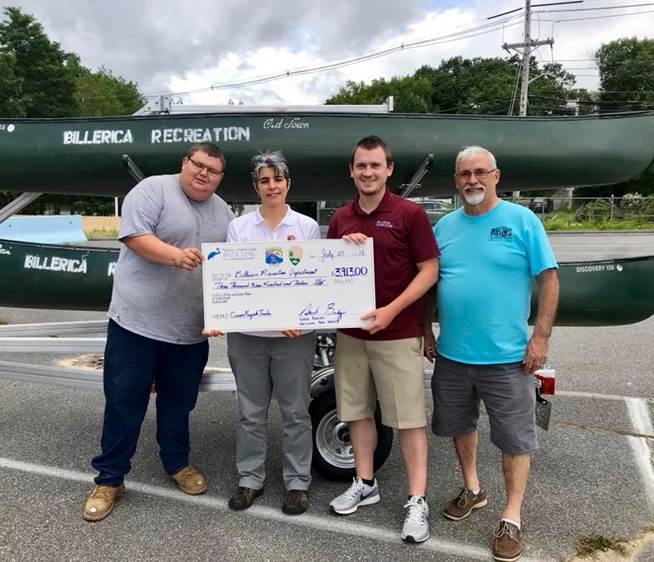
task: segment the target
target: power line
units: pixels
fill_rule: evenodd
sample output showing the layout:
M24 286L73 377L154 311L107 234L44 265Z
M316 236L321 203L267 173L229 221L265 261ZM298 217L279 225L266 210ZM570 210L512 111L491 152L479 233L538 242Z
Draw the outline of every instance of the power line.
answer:
M590 8L573 8L557 9L539 10L535 13L548 13L571 12L598 11L599 10L610 10L632 8L639 7L650 6L654 5L654 1L650 3L646 3L626 5L616 6L605 6Z
M634 74L630 73L628 77L646 77L651 78L653 74L649 73L642 73ZM598 77L602 75L598 73L596 74L578 74L575 76L588 77Z
M589 94L619 93L636 94L645 94L654 93L654 90L606 90L590 91L586 90ZM554 92L559 93L559 92L564 93L568 95L577 90L585 90L584 88L573 88L566 91L561 89L538 89L537 92L540 93Z
M604 16L589 17L583 18L570 18L555 20L543 19L540 21L545 21L553 23L574 22L578 21L582 21L604 19L612 18L617 17L626 17L634 15L644 14L649 13L653 13L654 10L647 10L643 11L632 12L627 14L612 14Z

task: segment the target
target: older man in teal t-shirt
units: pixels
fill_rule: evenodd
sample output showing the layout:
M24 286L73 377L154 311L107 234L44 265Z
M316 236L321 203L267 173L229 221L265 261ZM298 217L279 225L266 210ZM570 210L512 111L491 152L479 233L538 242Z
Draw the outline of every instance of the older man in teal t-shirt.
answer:
M432 383L434 402L433 430L436 434L453 438L465 485L443 511L445 518L458 521L487 504L486 494L479 481L476 468L477 429L480 401L484 402L489 417L491 440L501 451L507 498L495 536L492 553L495 560L516 561L523 552L521 529L521 507L530 467L530 453L537 448L535 421L535 393L532 373L544 364L558 299L557 265L542 224L530 210L498 198L496 188L500 175L493 154L481 147L468 147L459 153L456 160L455 183L464 203L464 207L446 215L433 229L441 254L439 260L440 272L437 287L440 332L435 347L430 315L426 315L425 356L436 361ZM530 309L531 285L535 277L540 289L538 316L530 338L527 325Z

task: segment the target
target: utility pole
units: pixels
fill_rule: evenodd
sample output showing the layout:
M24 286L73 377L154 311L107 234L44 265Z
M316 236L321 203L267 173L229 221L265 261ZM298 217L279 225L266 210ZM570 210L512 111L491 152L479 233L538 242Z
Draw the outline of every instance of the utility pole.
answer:
M530 81L529 77L530 69L530 60L532 52L538 47L544 45L548 45L552 46L555 41L551 38L544 40L533 40L530 35L531 5L531 0L525 0L525 7L524 34L522 43L504 44L501 47L508 52L514 50L519 53L518 49L522 49L521 77L521 89L519 115L523 117L527 115L528 101L528 90ZM560 2L564 4L569 2Z
M526 116L527 112L528 98L528 92L530 68L531 44L530 28L531 10L531 0L525 0L524 42L524 48L522 62L521 93L519 115L522 116Z
M528 108L528 91L530 82L538 78L540 75L530 80L530 61L532 52L540 46L545 45L553 46L554 42L553 38L549 38L545 40L533 40L530 35L531 11L532 5L530 0L525 0L524 14L524 29L523 42L510 44L504 43L501 47L508 52L514 49L519 55L522 48L521 76L521 89L519 113L519 117L526 117ZM568 0L560 2L549 2L542 4L534 4L533 7L544 6L548 6L564 4L572 4L583 3L583 0ZM516 12L521 9L518 8L492 16L486 19L491 19ZM520 191L513 191L513 198L516 203L520 196ZM510 116L512 113L513 102L511 107Z

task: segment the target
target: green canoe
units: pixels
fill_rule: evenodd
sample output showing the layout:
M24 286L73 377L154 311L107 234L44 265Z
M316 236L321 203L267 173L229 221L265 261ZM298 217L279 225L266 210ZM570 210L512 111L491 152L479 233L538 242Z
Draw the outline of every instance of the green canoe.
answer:
M114 270L118 255L118 249L64 246L0 240L0 306L89 310L106 310L109 304ZM560 263L559 277L561 290L557 324L586 326L630 324L643 320L654 314L654 295L651 281L654 276L654 256L586 262Z
M126 164L125 154L145 176L178 171L182 152L192 143L208 140L219 143L227 155L228 167L219 193L227 200L245 200L253 198L248 175L248 161L253 154L264 149L282 149L288 157L294 182L289 196L300 200L348 199L354 190L346 167L354 141L372 133L386 139L393 149L396 166L391 183L394 188L408 182L427 154L434 153L434 163L415 196L453 193L452 173L455 154L464 145L478 144L493 150L503 171L501 187L507 191L609 184L624 181L639 175L654 159L654 111L574 117L496 117L467 115L331 113L323 112L246 112L63 119L0 119L0 191L111 195L125 194L135 183Z

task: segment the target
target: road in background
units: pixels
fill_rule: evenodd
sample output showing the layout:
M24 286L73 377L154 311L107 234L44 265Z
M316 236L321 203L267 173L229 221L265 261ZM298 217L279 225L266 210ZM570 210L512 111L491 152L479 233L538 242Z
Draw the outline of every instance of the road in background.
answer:
M562 262L620 258L627 257L649 256L654 255L654 232L625 232L621 233L615 232L600 233L596 232L568 233L550 232L548 235L557 259Z
M649 255L654 255L654 232L633 232L582 232L578 233L556 232L550 232L548 235L558 261L574 261L604 259L609 259L623 257L633 257ZM118 247L119 243L115 240L92 240L87 245L106 247Z

